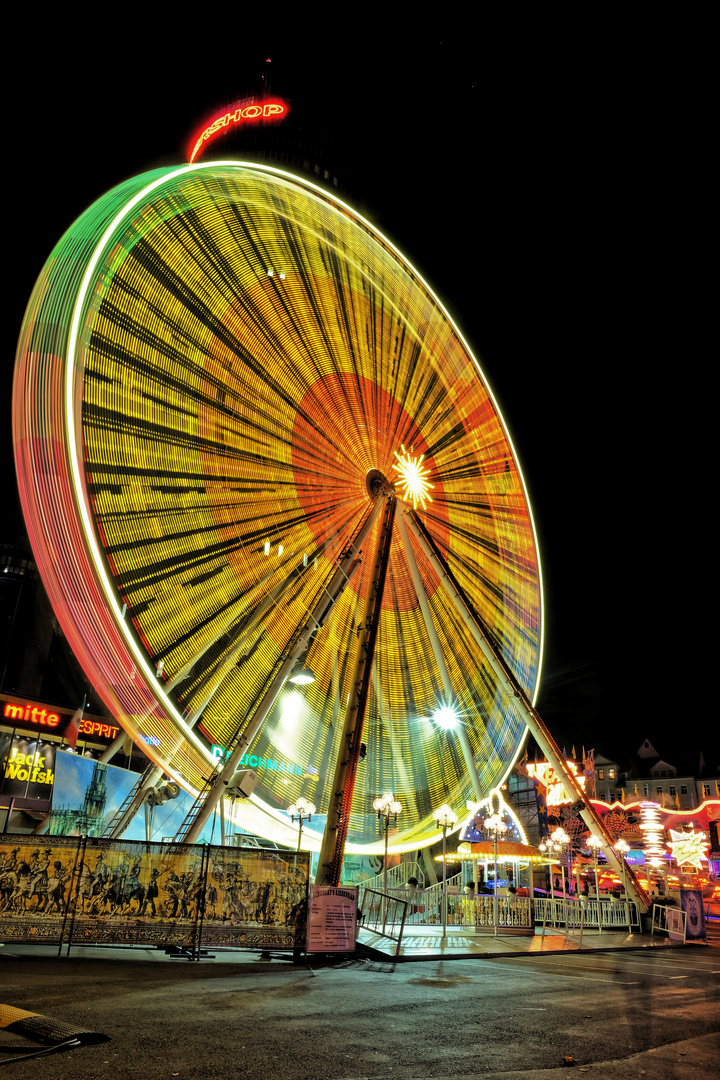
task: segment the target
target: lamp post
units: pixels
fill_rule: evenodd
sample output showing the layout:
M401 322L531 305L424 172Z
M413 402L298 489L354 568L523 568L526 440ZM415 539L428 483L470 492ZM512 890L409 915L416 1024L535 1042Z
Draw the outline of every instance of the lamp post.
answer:
M628 899L627 890L626 865L625 861L627 853L630 849L630 845L621 837L615 843L614 848L620 858L622 873L625 911L627 915L628 933L631 933L630 905Z
M566 847L570 842L570 838L563 828L556 828L545 841L539 845L539 849L547 852L551 854L555 852L559 853L558 861L560 865L562 878L563 910L563 917L567 928L567 910L565 876L565 869L562 857L564 851ZM552 883L552 869L551 867L550 876ZM554 887L553 885L552 893L554 901ZM553 919L555 923L555 915Z
M291 816L291 820L293 823L297 820L299 822L298 843L297 851L300 852L303 820L310 821L312 814L316 813L316 806L302 797L299 797L296 802L288 807L288 812Z
M384 894L383 903L383 933L385 929L387 910L387 895L389 826L391 816L397 823L397 816L403 810L400 802L396 800L392 792L387 792L373 801L373 809L377 811L378 819L384 819L385 839L384 877L383 890Z
M604 844L601 838L594 834L591 834L586 841L586 846L592 850L594 861L594 873L596 893L596 899L598 914L598 930L602 933L601 908L598 881L598 855L600 851L604 850Z
M552 833L550 838L555 846L561 853L561 855L566 853L568 845L570 844L570 837L563 828L556 828ZM566 894L565 867L561 857L560 861L562 878L563 898L563 904L566 905ZM565 913L567 923L567 910Z
M494 925L494 936L497 936L498 930L498 910L497 883L498 879L497 870L497 852L498 836L503 834L508 830L508 826L502 817L497 813L493 813L490 817L486 818L483 824L484 830L492 834L494 842L494 885L493 889L494 899L493 909Z
M623 838L619 838L614 845L614 849L620 856L623 879L623 886L625 894L625 898L627 901L627 884L625 871L626 867L625 859L627 854L630 850L630 846Z
M459 818L447 804L443 804L439 809L434 812L433 818L437 826L442 829L443 843L443 881L442 904L442 919L443 931L441 940L445 941L447 934L447 860L446 840L447 830L455 825Z

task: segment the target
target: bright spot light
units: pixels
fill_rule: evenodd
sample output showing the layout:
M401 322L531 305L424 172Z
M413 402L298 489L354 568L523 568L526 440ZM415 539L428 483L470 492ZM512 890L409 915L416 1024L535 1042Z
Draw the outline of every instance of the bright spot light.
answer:
M402 497L407 501L412 501L413 508L417 509L418 504L424 509L427 502L432 501L429 491L435 486L429 483L430 468L423 465L424 454L418 457L412 456L412 449L409 454L402 444L401 453L395 452L398 463L391 466L399 475L398 483L402 491Z
M291 692L284 695L282 702L281 720L283 728L287 728L292 729L296 727L301 717L305 704L305 700L302 694L298 692Z
M299 670L299 671L290 677L289 681L297 685L309 685L315 681L315 677L313 673L307 669Z
M432 718L435 724L444 730L451 730L457 727L460 721L456 710L450 706L443 706L434 712Z

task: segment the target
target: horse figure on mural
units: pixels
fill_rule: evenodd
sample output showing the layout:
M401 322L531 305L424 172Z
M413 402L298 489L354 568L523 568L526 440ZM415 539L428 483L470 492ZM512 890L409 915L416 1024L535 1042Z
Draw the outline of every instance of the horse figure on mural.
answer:
M107 882L112 879L112 873L106 863L105 853L99 852L94 870L83 859L80 863L75 872L78 876L78 884L75 899L75 908L78 913L84 915L96 914L99 901Z
M9 908L11 899L18 880L18 874L19 862L17 856L20 850L19 846L9 853L3 854L0 866L0 912Z
M29 902L33 896L37 897L35 910L43 910L47 902L48 872L52 850L47 849L42 853L37 849L32 852L30 862L23 858L16 864L16 869L7 871L3 874L5 902L4 909L27 914ZM8 893L11 884L13 884L12 890Z
M13 887L6 904L6 910L23 914L27 912L27 904L30 897L30 887L32 879L32 872L31 865L26 859L21 859L16 870L7 876L13 883Z
M65 897L65 890L70 874L60 861L55 861L49 876L44 898L44 909L47 914L52 914L54 908L57 914L63 914L67 909L68 902Z

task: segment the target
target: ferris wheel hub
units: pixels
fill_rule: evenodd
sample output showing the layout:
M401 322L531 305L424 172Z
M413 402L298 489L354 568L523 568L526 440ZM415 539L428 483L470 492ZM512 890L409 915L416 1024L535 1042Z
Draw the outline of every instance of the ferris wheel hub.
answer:
M369 495L373 499L384 493L388 493L394 490L393 487L381 471L373 468L368 471L366 475L366 487Z

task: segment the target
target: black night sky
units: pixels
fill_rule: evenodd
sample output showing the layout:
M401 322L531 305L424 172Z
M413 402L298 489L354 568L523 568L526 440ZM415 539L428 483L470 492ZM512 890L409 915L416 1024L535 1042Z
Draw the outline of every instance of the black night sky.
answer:
M664 55L653 54L641 30L600 26L516 22L501 29L480 17L450 25L442 18L417 28L394 15L391 26L366 22L318 31L284 23L267 8L264 21L244 25L237 13L208 12L206 26L189 21L169 32L149 17L145 27L120 24L97 38L75 25L46 23L13 94L6 132L7 170L17 203L5 203L10 303L5 325L6 434L2 453L10 457L10 373L22 314L35 279L56 240L89 203L127 176L160 164L181 163L190 134L218 107L258 89L270 56L271 90L300 102L335 138L353 175L341 176L368 215L412 260L450 309L480 360L518 449L539 531L546 595L546 658L538 708L562 746L594 746L621 758L648 736L666 760L692 763L703 748L709 766L720 759L708 669L716 653L704 622L712 605L706 538L709 523L700 464L705 454L694 428L693 352L674 353L670 321L685 319L678 307L689 286L681 269L706 195L688 180L703 156L682 116L682 72Z

